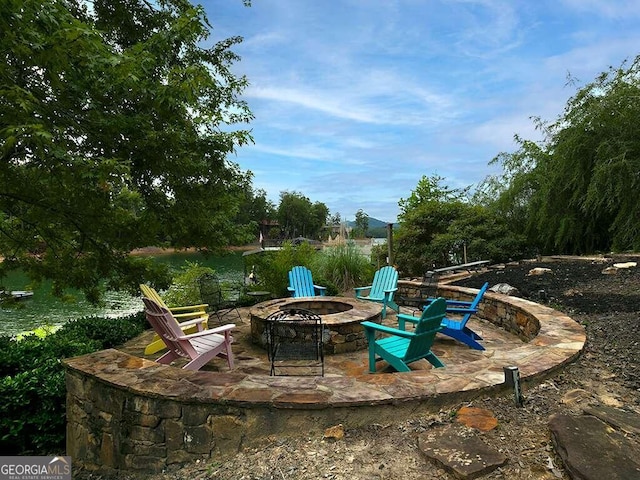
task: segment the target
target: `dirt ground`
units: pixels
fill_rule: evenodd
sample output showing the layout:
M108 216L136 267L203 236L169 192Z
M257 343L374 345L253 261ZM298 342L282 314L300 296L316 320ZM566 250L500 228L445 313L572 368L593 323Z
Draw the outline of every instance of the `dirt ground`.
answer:
M640 342L640 267L619 270L614 274L603 274L605 269L615 263L630 260L640 262L640 258L615 257L594 260L550 259L539 262L526 262L494 268L454 283L479 288L486 280L492 285L506 283L518 289L518 296L549 305L568 314L586 327L588 339L584 352L578 360L534 385L523 383L524 407L517 407L512 396L482 396L469 403L454 405L433 415L417 417L409 421L380 425L372 417L370 426L346 432L342 440L305 437L294 439L274 439L260 448L246 449L229 458L187 466L177 470L147 477L153 480L221 479L228 480L305 479L422 479L455 479L453 475L427 460L418 447L418 437L423 433L455 428L462 435L476 435L486 443L504 453L508 459L506 465L483 477L487 479L569 479L553 449L547 420L554 413L580 413L583 407L601 405L624 407L640 413L640 368L635 356ZM485 433L458 424L455 412L464 405L489 409L498 418L498 426ZM527 275L532 268L547 268L552 271L537 276Z

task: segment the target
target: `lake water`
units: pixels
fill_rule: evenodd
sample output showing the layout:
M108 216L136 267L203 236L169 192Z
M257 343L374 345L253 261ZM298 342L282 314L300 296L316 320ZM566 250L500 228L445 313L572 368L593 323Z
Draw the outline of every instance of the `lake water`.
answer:
M51 295L51 282L45 282L32 290L35 294L31 298L22 300L11 306L0 305L0 335L13 335L45 325L56 326L62 325L70 320L86 316L119 317L142 310L142 303L139 296L132 296L124 292L107 291L102 306L94 306L87 302L81 292L71 292L68 299L62 300ZM224 256L213 256L208 258L196 253L178 253L158 255L154 257L158 262L167 263L177 271L188 261L194 262L214 268L222 280L243 281L244 267L241 252L235 252ZM7 290L29 290L29 280L22 272L14 272L0 281Z

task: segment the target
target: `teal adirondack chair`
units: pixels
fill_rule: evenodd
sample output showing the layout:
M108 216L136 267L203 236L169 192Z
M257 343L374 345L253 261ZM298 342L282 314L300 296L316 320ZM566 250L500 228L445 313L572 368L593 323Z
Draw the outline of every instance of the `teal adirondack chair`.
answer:
M376 360L384 360L399 372L406 372L410 371L408 364L424 358L437 368L445 367L440 360L431 350L436 334L442 329L441 323L445 315L446 303L444 299L436 299L423 312L420 318L404 314L397 314L399 328L394 328L367 321L361 323L365 329L369 350L369 373L376 373ZM391 335L377 340L375 340L376 332L381 332ZM411 331L405 330L406 322L414 323L416 327Z
M398 274L397 270L391 266L385 266L377 271L374 276L373 283L369 286L355 288L356 298L363 300L371 301L383 304L382 311L382 318L386 318L386 308L388 306L400 314L399 306L393 300L394 294L397 290ZM369 294L365 296L362 292L369 289Z
M476 350L486 350L478 341L483 338L466 325L470 317L478 311L478 306L484 294L488 288L489 283L485 283L472 302L456 301L451 300L447 302L446 313L462 314L462 319L456 319L444 318L442 324L443 328L440 333L451 337L463 343Z
M326 287L314 285L311 272L309 269L303 266L295 266L288 272L289 282L288 290L294 298L302 297L326 296Z

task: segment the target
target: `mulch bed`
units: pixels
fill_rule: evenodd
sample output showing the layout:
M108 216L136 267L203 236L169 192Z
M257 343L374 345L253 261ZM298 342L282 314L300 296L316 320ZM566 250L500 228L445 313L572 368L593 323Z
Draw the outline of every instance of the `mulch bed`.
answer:
M478 288L487 281L493 286L499 283L505 283L518 289L516 295L563 311L585 326L588 339L585 354L597 353L597 361L605 363L629 388L640 389L640 367L635 357L640 343L640 265L636 267L610 270L615 263L640 262L640 258L636 256L613 256L594 259L569 259L565 258L549 259L538 262L520 262L492 268L466 279L455 282L456 285ZM533 268L548 268L551 272L535 275L528 274Z

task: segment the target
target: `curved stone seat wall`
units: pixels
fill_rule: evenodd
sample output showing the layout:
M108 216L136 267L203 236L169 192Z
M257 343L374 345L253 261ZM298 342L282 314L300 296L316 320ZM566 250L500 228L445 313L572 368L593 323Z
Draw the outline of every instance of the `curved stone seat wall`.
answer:
M348 429L369 424L374 417L378 423L392 422L422 413L438 411L442 406L469 400L481 394L503 389L503 366L518 365L523 380L539 378L578 356L586 340L583 327L560 312L522 299L487 292L479 315L529 340L516 347L508 358L483 358L472 364L452 365L446 368L399 373L334 377L275 377L229 373L187 371L129 355L114 349L65 360L67 384L67 454L73 457L75 465L106 472L120 470L161 471L170 465L234 454L241 448L258 444L273 435L293 435L321 433L325 428L341 423ZM441 291L449 297L472 298L476 290L448 286Z
M518 336L524 341L529 341L537 335L540 329L539 319L524 305L529 305L531 301L519 307L519 298L493 294L489 291L483 297L478 310L477 317L490 322ZM472 300L476 294L470 294L470 289L445 284L438 285L434 295L457 300ZM420 298L424 288L424 283L416 281L399 280L398 285L398 296L406 298ZM505 301L507 297L509 301Z

